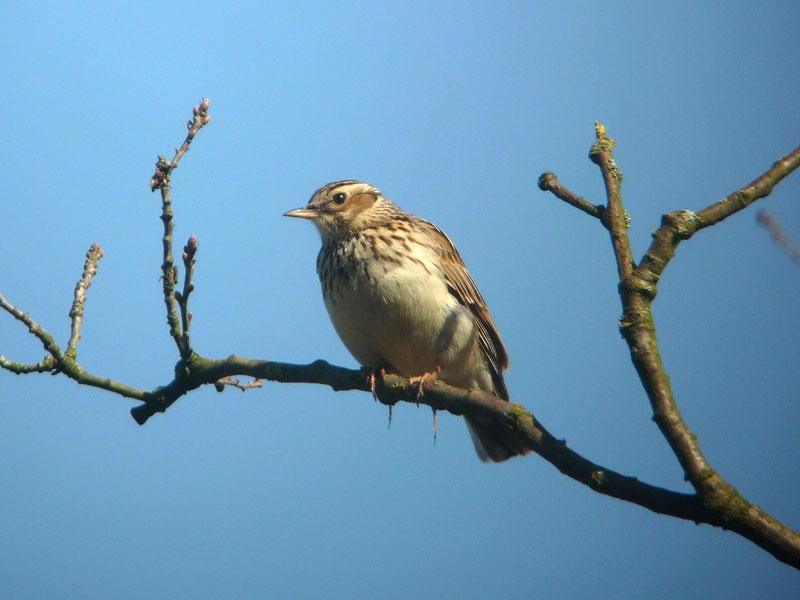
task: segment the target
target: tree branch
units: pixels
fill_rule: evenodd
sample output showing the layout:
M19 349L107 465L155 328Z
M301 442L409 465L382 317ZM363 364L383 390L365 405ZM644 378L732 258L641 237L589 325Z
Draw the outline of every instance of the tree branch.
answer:
M755 181L718 202L696 213L686 210L663 215L661 227L653 233L653 241L639 265L619 283L623 307L620 329L630 348L631 358L649 398L654 414L653 418L672 449L703 504L711 509L722 522L722 526L737 532L770 552L781 560L800 569L800 534L780 523L757 506L750 503L710 465L700 448L696 437L687 426L678 408L658 348L654 321L650 307L657 294L657 284L681 241L688 239L699 230L717 223L769 194L777 183L800 166L800 146L794 152L781 159Z
M784 562L800 568L800 535L743 498L738 491L720 476L706 460L694 435L685 423L676 403L657 343L655 323L650 307L657 294L657 284L679 243L703 228L716 224L771 192L775 185L800 165L800 148L778 161L766 172L750 184L697 213L686 210L663 215L661 226L653 234L653 242L638 265L633 261L627 231L627 222L620 194L621 174L613 158L614 141L608 138L602 125L596 124L597 139L589 156L601 169L606 186L608 215L606 225L610 232L620 279L619 287L623 311L619 328L629 347L632 361L650 401L654 419L684 470L687 479L695 489L697 501L710 512L701 521L733 530L762 547Z
M103 251L96 242L90 248L86 255L83 274L76 285L74 296L73 304L69 313L71 320L71 333L67 347L67 355L74 359L77 357L77 346L81 336L80 332L83 320L84 306L86 299L86 293L97 270L99 261L103 255Z
M757 200L767 197L778 183L800 166L800 145L794 151L775 162L771 168L748 185L734 192L720 201L700 210L697 214L697 231L716 224L739 211L744 209Z
M550 172L544 172L538 180L538 185L541 191L549 191L557 197L572 206L594 217L600 219L607 227L606 220L607 211L604 205L592 205L582 197L576 195L560 184L556 175Z
M623 175L617 166L613 156L614 140L608 137L602 124L596 122L595 127L597 139L590 149L589 158L600 167L606 189L607 201L607 216L605 225L611 235L611 239L620 279L627 277L635 266L627 230L629 223L628 216L623 207L621 193L621 187Z
M800 165L800 147L751 184L699 212L681 211L665 215L649 249L638 265L634 262L627 232L629 220L622 203L621 188L622 176L613 157L614 144L601 124L596 124L596 139L589 156L600 167L606 188L607 206L594 206L560 186L555 176L546 172L539 180L540 187L599 220L609 232L618 269L623 313L619 326L654 412L655 420L683 468L694 494L680 493L645 483L589 461L550 434L536 418L519 404L513 404L477 390L461 390L437 381L428 385L420 398L417 384L391 373L375 382L379 401L391 407L400 401L426 404L436 411L443 410L495 425L513 446L533 450L565 474L597 492L633 503L655 512L730 529L772 553L777 558L800 569L800 535L748 502L709 465L678 410L659 351L651 305L657 294L657 282L681 241L690 238L696 231L719 222L769 193L776 184ZM169 179L199 129L209 122L207 99L194 109L194 119L188 123L189 133L171 162L160 156L150 187L161 191L164 229L162 275L168 325L180 354L172 381L149 392L85 372L76 360L86 294L103 251L95 244L89 250L82 275L77 284L71 311L72 326L66 354L43 327L0 295L0 307L17 319L39 340L48 355L39 363L25 365L0 356L0 367L17 374L44 372L62 373L82 385L93 386L143 403L130 411L140 425L157 412L163 412L179 398L202 385L215 384L219 391L230 385L243 389L257 386L262 379L286 383L319 383L340 390L371 391L366 370L348 370L320 360L305 366L231 356L225 359L207 359L193 351L189 339L191 316L188 307L198 242L192 235L182 254L185 274L182 292L175 291L178 279L172 251L173 223ZM253 384L239 384L236 375L256 378Z
M629 344L633 363L640 375L654 410L654 417L685 471L687 478L700 493L707 486L710 493L718 493L719 479L700 451L696 438L689 430L678 411L658 350L650 306L657 293L657 284L664 270L674 256L680 242L690 238L699 230L717 223L769 194L777 183L800 166L800 147L778 161L768 170L750 184L696 213L686 210L663 215L661 227L653 233L653 242L634 271L619 284L623 303L622 332Z
M191 317L188 311L188 298L191 286L191 267L194 263L194 254L197 249L197 241L193 235L184 252L184 263L187 269L186 282L180 304L182 317L179 321L175 302L182 296L174 290L178 282L178 271L175 267L172 248L174 225L169 182L172 172L177 167L180 160L189 149L192 141L201 128L210 122L208 111L210 104L209 99L203 99L199 105L193 108L193 119L187 122L188 133L183 143L176 151L172 161L168 161L164 156L159 156L154 174L151 179L151 191L160 190L162 199L162 213L161 218L164 228L164 234L162 238L163 255L162 270L162 287L170 334L173 338L182 358L187 359L192 353L189 335L189 321ZM186 257L192 244L191 265L187 263Z
M565 441L556 439L522 405L510 403L480 390L465 390L437 381L427 385L422 396L418 396L418 385L398 375L387 374L375 382L378 400L389 407L399 402L419 403L457 415L467 414L476 419L504 427L515 444L535 451L565 474L600 493L638 504L655 512L698 522L709 522L714 517L697 499L695 495L679 493L645 483L593 463L569 448ZM137 422L143 424L151 416L166 409L183 394L202 385L235 376L243 376L283 383L309 383L326 385L337 391L354 390L369 392L368 369L350 370L319 360L307 365L301 365L251 359L233 355L225 359L201 359L196 357L176 370L182 377L151 393L148 403L133 408L131 412Z

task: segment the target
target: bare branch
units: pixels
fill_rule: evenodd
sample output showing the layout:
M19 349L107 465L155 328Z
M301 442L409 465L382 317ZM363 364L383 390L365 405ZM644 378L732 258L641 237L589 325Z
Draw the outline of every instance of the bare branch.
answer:
M388 373L374 382L379 402L391 407L399 402L425 404L436 411L444 410L456 415L468 414L478 420L502 426L514 440L514 444L536 451L562 472L601 493L639 504L657 512L695 521L707 521L710 517L693 495L678 493L644 483L633 477L625 476L595 464L568 448L566 442L554 438L522 405L510 403L480 390L463 390L438 381L426 385L424 394L420 396L418 384L396 374ZM195 355L189 363L180 364L181 378L151 392L149 403L134 408L130 411L138 423L143 424L151 415L165 410L184 393L205 383L215 383L218 390L226 384L241 388L259 386L261 379L284 383L310 383L326 385L337 391L354 390L371 392L367 369L350 370L319 360L307 365L300 365L251 359L235 356L217 360L199 358ZM236 375L253 377L256 383L243 385L232 379Z
M161 218L164 228L164 234L162 238L163 253L162 272L162 285L169 329L182 358L187 359L192 353L188 332L188 323L189 317L184 308L183 322L179 319L176 307L176 294L175 287L178 281L178 273L174 263L172 244L174 225L169 183L172 172L182 157L189 149L192 141L201 128L210 122L209 110L210 102L207 98L193 108L193 119L187 123L188 133L182 145L177 150L171 162L159 155L155 173L151 179L151 191L160 190L162 199L162 213Z
M62 373L77 382L144 402L130 411L137 423L144 424L153 414L167 410L178 398L204 385L214 384L219 391L228 386L243 390L260 386L263 379L279 382L320 383L338 390L377 391L376 398L391 408L397 402L423 403L435 411L443 410L493 425L505 435L508 446L534 450L565 474L600 493L640 505L655 512L733 530L773 554L777 558L800 569L800 535L747 501L709 465L678 410L659 351L651 305L656 296L658 280L680 241L690 238L697 230L715 224L767 194L785 176L800 165L800 148L780 161L755 182L699 212L679 211L665 215L648 251L637 266L633 260L627 229L629 221L620 197L622 176L613 157L614 141L608 137L602 125L596 123L596 138L589 156L600 167L606 188L607 206L594 206L560 186L554 175L546 173L538 180L541 188L600 220L609 231L618 268L623 314L619 327L630 349L632 360L651 403L654 419L673 450L695 492L690 495L651 485L596 464L580 455L549 433L528 410L477 390L461 390L436 381L426 385L423 396L417 383L390 373L376 381L369 378L366 370L348 370L319 360L306 366L243 358L233 355L225 359L205 359L192 350L189 336L191 317L188 307L197 250L197 239L191 236L182 255L185 272L182 292L176 291L178 276L172 250L174 224L170 196L169 177L197 133L209 120L207 99L195 108L188 135L171 162L160 156L150 187L161 191L164 229L162 275L169 330L180 352L172 381L149 392L85 372L76 360L86 293L103 252L96 244L91 248L76 288L71 312L72 327L66 353L62 353L52 336L31 318L0 295L0 307L30 329L49 355L38 363L26 365L0 356L0 367L18 374L40 372ZM238 376L253 377L253 383L240 384Z
M161 155L156 164L156 170L151 180L151 191L165 187L169 187L169 181L173 170L177 167L180 160L189 149L194 137L211 119L208 113L210 105L210 100L206 98L201 101L201 103L193 108L193 119L187 122L188 133L181 146L177 148L171 162Z
M635 266L627 230L629 224L627 215L622 205L621 190L623 175L617 166L613 156L614 140L608 137L602 124L596 122L595 127L597 138L590 151L589 156L592 161L600 167L606 189L607 199L607 217L604 223L610 233L620 280L628 276Z
M653 235L653 242L638 266L620 281L619 289L623 307L620 329L630 349L631 358L653 409L653 418L670 446L703 505L710 508L723 527L733 530L754 542L783 561L800 569L800 534L783 525L756 506L751 504L710 465L701 450L696 437L686 424L679 410L659 351L651 305L657 294L657 284L664 269L674 255L677 246L683 239L688 239L698 230L716 223L769 193L777 182L800 165L800 148L789 159L784 158L753 183L725 199L696 214L689 211L678 211L663 216L661 226Z
M215 389L219 392L223 392L226 386L238 389L244 392L250 389L259 388L263 388L263 382L259 379L254 379L253 381L243 384L238 379L231 377L224 377L214 383Z
M38 363L34 364L26 364L13 361L8 359L4 356L0 354L0 368L4 369L16 374L40 373L54 371L57 362L50 356L46 357Z
M55 342L54 338L43 328L39 324L35 322L29 314L24 312L6 300L6 298L0 293L0 307L11 315L27 327L30 333L34 335L41 343L45 350L58 362L63 356L60 348ZM46 359L36 365L29 365L26 372L42 372L45 363L49 365L51 363ZM19 367L21 363L16 363L3 357L3 366L8 365L15 365ZM9 368L14 372L21 373L22 371Z
M196 254L199 247L196 237L192 235L184 248L182 256L185 271L183 293L175 291L175 298L181 313L182 342L183 354L191 354L190 329L192 314L188 309L188 303L191 293L194 289L194 285L192 281L194 274L194 267L196 260Z
M793 152L774 163L772 167L754 181L723 199L695 213L688 210L677 211L663 216L661 226L653 234L653 241L638 266L635 276L645 285L655 285L669 262L674 256L676 250L681 241L689 239L698 231L720 222L729 216L745 208L757 200L768 196L777 184L800 166L800 145Z
M701 229L720 222L732 214L748 206L756 200L767 196L778 182L800 166L800 146L790 154L784 157L753 182L722 200L696 213L689 211L678 211L664 215L660 228L654 232L652 244L633 273L621 282L620 291L623 299L624 313L621 322L621 331L630 345L632 360L648 393L654 412L654 419L659 426L685 471L687 478L700 493L727 495L733 489L711 468L699 448L696 438L689 430L681 416L674 399L668 377L665 373L655 337L655 327L649 305L655 297L660 276L675 253L678 244Z
M521 405L507 402L479 390L462 390L437 381L426 386L424 395L419 397L417 384L397 375L386 374L374 382L380 403L390 406L402 402L426 404L436 411L445 410L456 415L465 415L501 426L517 443L536 452L566 475L600 493L636 504L657 513L734 530L767 550L783 561L800 569L800 536L736 494L725 503L709 503L701 495L680 493L651 485L596 464L570 449L565 441L556 439ZM350 370L319 360L307 365L299 365L251 359L235 356L220 360L198 359L195 355L189 364L178 370L190 387L230 377L236 374L284 383L311 383L327 385L336 391L350 390L371 391L367 370ZM183 385L176 381L151 393L152 403L139 406L131 411L137 422L142 423L156 412L162 411L185 392L178 389Z
M769 195L778 183L800 166L800 145L794 151L774 163L772 167L754 181L719 201L701 210L697 214L698 221L697 230L716 224L748 206L754 202Z
M83 320L84 306L86 299L86 293L97 270L99 261L103 255L103 251L97 243L94 243L87 252L86 259L82 276L76 285L74 292L74 300L69 315L71 319L71 333L67 347L67 355L74 359L77 357L77 346L81 336L80 332Z
M543 191L549 191L560 199L574 207L594 217L599 219L605 224L606 210L605 206L591 204L582 197L578 196L560 184L556 175L550 172L545 172L539 177L538 184L539 188Z
M698 230L715 224L770 193L775 185L800 165L800 148L775 163L773 167L749 185L697 213L686 210L663 215L661 226L654 232L652 244L638 265L634 262L627 233L628 220L621 199L622 176L613 157L614 142L606 134L602 125L596 124L597 139L590 153L591 160L600 166L607 192L607 213L597 215L588 203L561 188L554 176L546 172L540 179L540 187L593 216L598 216L610 232L620 279L619 289L623 307L620 329L630 349L631 358L653 408L653 417L683 468L687 479L695 489L694 500L709 511L698 520L733 530L770 552L779 559L800 569L800 535L747 501L711 467L701 451L696 438L685 423L676 403L659 351L651 305L657 294L658 281L680 242L691 237ZM632 501L655 510L650 502Z

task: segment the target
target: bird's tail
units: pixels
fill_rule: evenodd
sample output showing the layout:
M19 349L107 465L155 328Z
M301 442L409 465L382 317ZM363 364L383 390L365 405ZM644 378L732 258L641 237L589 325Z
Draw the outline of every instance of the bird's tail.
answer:
M481 461L486 462L490 460L494 462L502 462L514 456L529 454L532 451L513 440L511 435L499 430L498 425L488 425L481 423L470 417L464 417L477 454Z

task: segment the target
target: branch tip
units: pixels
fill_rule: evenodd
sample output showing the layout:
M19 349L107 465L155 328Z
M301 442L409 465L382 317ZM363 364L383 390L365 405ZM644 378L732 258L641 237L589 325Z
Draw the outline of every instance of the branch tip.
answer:
M538 186L540 190L545 191L549 191L558 185L558 181L557 177L554 173L550 172L546 172L539 176L538 182Z
M605 155L612 153L616 144L614 140L607 136L605 128L601 123L597 122L595 124L596 140L591 147L589 155L590 159L596 164L600 165L600 161L602 161Z
M69 314L71 321L71 333L67 347L67 355L74 360L77 355L77 346L81 335L80 333L84 312L84 307L86 299L86 294L94 276L97 272L99 260L103 257L104 252L98 243L93 243L90 247L85 256L85 260L83 272L81 277L76 284L73 296L73 302L70 309Z
M593 205L581 197L575 194L560 184L556 175L550 172L545 172L538 178L538 186L543 191L549 191L558 198L570 205L594 217L600 219L604 224L605 207Z

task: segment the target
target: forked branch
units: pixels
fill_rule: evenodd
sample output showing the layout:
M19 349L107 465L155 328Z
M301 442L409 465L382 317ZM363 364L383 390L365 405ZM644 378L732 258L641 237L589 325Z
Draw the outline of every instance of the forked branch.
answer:
M778 161L766 172L750 184L723 199L695 213L686 209L664 215L661 225L653 234L653 242L639 263L634 263L627 231L628 225L621 199L621 174L613 158L614 141L608 138L602 125L596 127L597 139L590 153L591 159L600 167L606 186L608 216L604 223L609 230L619 275L619 289L623 312L620 322L620 330L629 347L632 362L639 376L653 410L653 417L682 467L687 480L694 486L696 498L714 517L702 521L733 530L767 550L781 560L800 569L800 534L780 523L757 506L750 503L711 466L703 454L695 436L685 422L679 410L658 347L655 322L650 306L656 297L659 280L681 241L688 239L698 231L721 221L769 194L777 183L800 166L800 147ZM556 196L564 200L564 189Z
M550 172L539 179L540 187L596 219L609 231L618 271L623 314L619 328L630 348L631 357L652 406L654 418L695 490L690 495L657 487L589 461L550 434L534 416L518 404L513 404L476 390L461 390L437 381L428 385L420 398L417 385L391 373L375 383L381 403L413 402L499 425L516 445L532 449L568 476L598 492L633 503L662 514L730 529L759 545L779 559L800 569L800 535L741 497L708 463L679 411L659 353L651 305L656 295L658 281L680 242L770 193L777 183L800 165L800 148L776 163L771 169L748 186L698 212L681 211L665 215L649 249L638 264L633 259L628 233L629 219L622 202L622 175L613 157L614 143L598 123L590 157L600 168L606 190L606 204L594 205L564 188ZM244 390L260 386L260 381L328 384L332 389L371 391L366 371L340 368L320 360L304 366L232 356L224 359L206 359L193 350L190 341L191 313L188 306L198 244L192 235L182 254L184 277L182 291L177 291L179 277L173 254L173 217L169 178L199 130L209 122L207 99L195 108L186 138L171 161L159 156L150 188L161 191L163 234L162 288L170 333L180 352L172 381L153 390L139 389L85 372L76 360L86 294L103 251L95 244L90 249L69 310L73 327L64 353L50 334L27 314L0 296L0 307L26 327L42 345L48 356L36 364L23 364L0 356L0 367L17 374L51 372L64 374L75 381L143 402L130 411L138 423L143 424L153 415L164 411L187 392L212 383L221 391L228 386ZM236 377L253 377L254 383L241 384Z
M197 250L197 240L192 236L184 251L184 263L186 271L184 290L182 295L176 291L179 274L174 262L173 249L174 214L172 208L170 181L172 173L183 156L188 151L195 136L210 120L208 113L211 101L203 99L200 104L193 108L193 119L187 122L188 133L181 146L176 149L173 159L169 161L163 156L159 156L154 174L151 179L151 191L159 190L162 198L162 219L164 230L162 241L163 260L162 265L162 288L170 333L178 348L181 358L188 359L192 353L189 331L189 322L192 316L188 311L188 298L192 288L191 279L193 274L194 256ZM181 318L178 317L178 305L181 311Z

